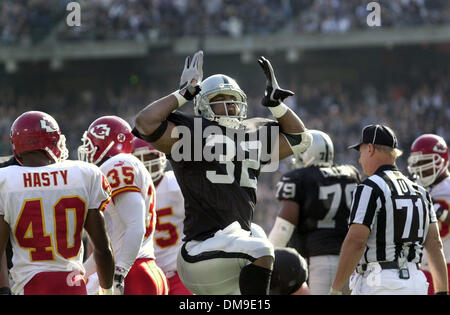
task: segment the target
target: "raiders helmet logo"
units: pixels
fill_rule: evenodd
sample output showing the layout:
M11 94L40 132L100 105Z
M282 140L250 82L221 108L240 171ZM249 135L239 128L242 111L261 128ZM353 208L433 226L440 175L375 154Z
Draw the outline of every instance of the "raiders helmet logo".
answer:
M43 117L40 121L41 128L45 130L45 131L49 133L56 132L57 132L57 128L55 126L54 128L54 123L50 121L45 117Z
M445 143L441 142L443 141L439 139L439 140L435 145L433 148L433 151L439 153L445 153L447 151L447 147L446 147Z
M90 130L89 131L90 134L99 139L103 140L108 136L110 135L110 131L111 129L105 124L100 124L94 127Z

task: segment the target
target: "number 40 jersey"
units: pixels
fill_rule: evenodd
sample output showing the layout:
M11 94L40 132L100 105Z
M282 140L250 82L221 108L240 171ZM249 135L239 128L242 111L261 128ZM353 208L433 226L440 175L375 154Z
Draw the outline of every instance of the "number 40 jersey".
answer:
M356 168L350 165L338 165L340 166L324 167L312 166L296 169L283 175L277 185L276 195L278 200L291 200L298 204L299 208L297 231L299 235L294 236L300 237L299 252L307 257L323 255L339 255L340 249L347 232L353 191L360 182L360 175Z
M13 249L13 267L10 271L14 281L12 291L16 294L20 294L24 286L36 273L50 271L73 271L84 275L82 236L84 223L89 209L105 210L110 200L111 189L105 177L97 166L79 161L68 161L40 167L11 166L0 170L0 215L4 215L4 219L10 226L10 238Z

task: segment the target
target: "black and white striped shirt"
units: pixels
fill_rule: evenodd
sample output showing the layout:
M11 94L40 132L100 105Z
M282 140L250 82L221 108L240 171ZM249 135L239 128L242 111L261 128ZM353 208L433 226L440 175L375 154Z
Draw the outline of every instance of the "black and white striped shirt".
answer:
M430 223L437 222L430 195L424 188L411 181L405 176L393 165L386 165L379 168L375 173L360 184L354 192L349 224L357 223L365 225L370 229L365 251L360 261L361 264L372 262L391 261L396 261L399 256L403 255L409 262L420 263L423 255L423 246Z

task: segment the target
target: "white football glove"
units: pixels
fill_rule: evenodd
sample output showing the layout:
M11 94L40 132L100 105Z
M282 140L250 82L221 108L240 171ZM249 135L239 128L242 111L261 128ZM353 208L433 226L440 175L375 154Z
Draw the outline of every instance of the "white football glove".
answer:
M115 271L113 283L113 295L123 295L124 293L124 279L127 273L127 272L124 268L117 266L115 267Z
M201 50L193 55L192 62L190 56L186 57L185 61L185 65L181 76L180 81L179 93L188 101L193 99L199 93L201 89L200 84L203 78L203 51Z

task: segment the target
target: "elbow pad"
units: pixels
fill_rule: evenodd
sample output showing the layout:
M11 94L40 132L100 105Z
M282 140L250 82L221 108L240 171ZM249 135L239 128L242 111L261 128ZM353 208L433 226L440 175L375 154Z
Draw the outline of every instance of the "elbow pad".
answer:
M312 135L307 131L304 131L304 132L296 134L291 134L283 132L281 132L285 137L289 144L294 155L299 154L300 154L304 152L311 146L313 139Z
M289 241L295 228L293 224L286 220L280 217L277 217L274 225L269 235L269 239L272 244L276 247L285 247Z

